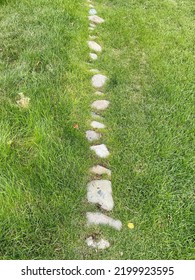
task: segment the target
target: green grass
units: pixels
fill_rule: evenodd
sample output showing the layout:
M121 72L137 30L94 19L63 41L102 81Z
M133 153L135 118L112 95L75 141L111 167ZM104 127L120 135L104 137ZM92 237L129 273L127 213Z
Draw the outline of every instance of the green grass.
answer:
M193 187L194 177L194 89L194 13L193 0L178 1L168 0L127 0L95 0L97 11L106 20L105 24L98 26L95 32L99 37L98 41L104 48L99 60L91 65L109 75L109 82L106 88L111 105L105 113L107 129L102 139L111 151L111 158L101 162L112 169L112 179L115 207L111 217L122 219L123 228L120 233L105 227L86 228L85 212L98 209L86 202L86 185L89 179L88 168L95 163L101 163L89 152L89 145L85 138L85 131L89 128L90 104L95 98L90 83L87 42L88 32L87 7L84 0L38 0L0 1L0 139L0 259L193 259L195 255L194 250L194 191ZM98 253L86 247L83 239L90 234L97 234L108 239L112 245L110 249ZM20 109L16 102L20 91L30 98L30 109ZM135 224L135 230L129 230L126 224L130 221ZM74 124L78 124L80 129L74 129Z

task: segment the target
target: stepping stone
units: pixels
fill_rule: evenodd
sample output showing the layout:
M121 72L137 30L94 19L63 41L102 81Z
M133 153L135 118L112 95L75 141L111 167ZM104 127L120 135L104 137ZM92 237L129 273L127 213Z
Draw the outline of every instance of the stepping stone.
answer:
M90 149L96 153L96 155L100 157L101 158L107 158L110 154L105 144L100 144L102 145L95 145L90 147Z
M96 39L97 37L98 36L90 35L89 34L89 38L92 40Z
M87 212L86 217L87 215L87 221L88 225L107 225L114 228L115 229L120 231L122 227L122 224L120 220L116 220L105 215L101 213L97 212L93 213L91 212Z
M89 14L92 15L96 15L97 13L96 9L93 8L89 10Z
M87 196L88 202L100 205L101 208L107 211L111 211L112 210L114 206L114 202L112 196L112 192L111 181L107 180L94 180L87 184Z
M104 93L99 91L96 91L95 94L100 96L103 95L104 95Z
M92 79L92 86L98 89L102 88L105 84L108 78L105 76L101 74L97 74L93 76Z
M93 53L90 53L90 58L93 60L97 60L98 57L97 54Z
M102 119L104 118L98 114L97 114L93 112L92 111L91 115L93 118Z
M111 170L108 169L102 166L98 165L95 166L90 169L90 172L96 174L100 175L107 174L110 178L111 176Z
M90 22L90 27L96 28L95 27L97 26L95 24L91 23Z
M102 51L102 47L94 41L88 41L88 44L89 48L96 52L101 52Z
M87 130L89 131L86 131L86 137L90 142L99 140L101 138L101 134L91 130Z
M106 126L105 125L101 123L96 121L92 121L91 123L91 127L95 128L96 129L104 129Z
M89 18L89 20L94 23L96 24L100 24L104 22L104 21L105 20L100 17L96 15L91 15L87 17Z
M89 27L89 30L92 31L95 29L93 27Z
M93 109L99 110L103 110L107 109L110 103L109 101L105 100L97 100L93 102L91 106Z
M89 4L90 9L91 8L93 8L95 7L91 4Z
M89 71L94 74L99 73L99 70L97 69L90 69Z
M94 240L92 236L91 236L87 238L86 241L87 245L92 248L99 249L97 250L102 250L106 249L110 247L110 243L106 240L102 239L99 241L98 242Z

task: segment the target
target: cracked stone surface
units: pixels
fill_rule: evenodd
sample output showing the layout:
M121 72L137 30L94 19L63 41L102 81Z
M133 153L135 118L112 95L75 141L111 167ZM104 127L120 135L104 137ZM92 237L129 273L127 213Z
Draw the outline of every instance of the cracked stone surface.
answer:
M94 23L97 24L99 24L104 23L104 19L96 15L91 15L87 17L89 18L89 20Z
M105 174L109 176L110 178L111 176L111 170L104 167L100 165L97 165L93 167L90 169L90 173L91 172L95 174L101 175Z
M107 148L105 144L101 144L99 145L95 145L90 147L90 149L96 153L96 155L100 157L101 158L107 158L110 154L110 153Z
M96 9L93 8L89 10L89 14L92 15L96 15L97 13Z
M100 115L94 112L91 112L91 116L94 118L98 119L102 119L104 118Z
M87 191L87 196L88 202L95 203L93 204L98 204L101 208L107 211L111 211L112 210L114 206L114 202L112 196L112 192L111 181L107 180L94 180L87 184L88 193Z
M99 240L101 241L95 241L92 236L91 236L87 238L86 241L87 245L92 248L99 249L97 250L102 250L106 249L110 247L110 244L107 240L103 239Z
M102 129L106 127L105 125L101 123L96 121L92 121L91 123L91 127L95 128L96 129Z
M99 110L103 110L107 109L110 103L109 101L105 100L97 100L93 102L91 106L93 109Z
M90 53L90 58L93 60L97 60L98 57L97 54L93 53Z
M92 130L88 130L87 132L86 130L86 137L90 142L99 140L101 138L101 134L96 132Z
M88 44L89 48L96 52L101 52L102 51L102 47L97 43L94 41L88 41Z
M92 86L98 89L102 88L105 84L108 78L105 76L101 74L97 74L93 76L92 79Z
M87 212L86 217L87 215L87 221L88 225L94 225L92 224L99 225L107 225L111 227L115 228L115 229L120 231L122 227L122 224L120 220L116 220L101 213L97 212Z

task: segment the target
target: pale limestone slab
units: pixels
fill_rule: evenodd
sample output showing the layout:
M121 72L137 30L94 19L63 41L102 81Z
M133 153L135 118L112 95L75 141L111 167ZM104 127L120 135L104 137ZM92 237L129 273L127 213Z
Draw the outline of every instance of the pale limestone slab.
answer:
M103 209L107 211L111 211L112 210L114 206L114 202L112 196L112 192L111 181L107 180L94 180L87 184L87 196L88 202L92 203L97 204Z
M97 43L94 41L89 41L87 42L89 47L89 48L96 52L101 52L102 51L102 47Z
M96 15L91 15L87 17L89 18L89 20L94 23L97 24L99 24L104 23L104 19Z
M115 228L115 229L120 231L122 227L122 224L120 220L116 220L101 213L97 212L87 212L86 217L87 217L87 221L88 225L107 225L111 227Z
M104 129L106 126L105 125L101 123L96 121L92 121L91 123L91 127L93 127L95 129Z
M110 178L111 176L111 170L99 165L97 165L93 167L90 169L90 172L96 174L101 175L105 174L109 176Z
M97 100L93 102L91 106L93 109L99 110L103 110L107 109L110 103L109 101L105 100Z
M103 239L99 240L101 241L95 241L92 236L91 236L87 238L86 241L87 245L92 248L100 250L102 250L106 249L110 247L110 244L107 240Z
M96 132L92 130L88 130L87 132L86 130L86 137L90 142L99 140L101 138L101 134Z
M96 9L92 8L89 10L89 15L96 15L97 13Z
M93 53L90 53L90 58L93 60L97 60L98 57L97 54Z
M101 158L107 158L110 154L110 153L107 148L105 144L101 144L99 145L95 145L90 147L90 149L96 153L96 155L100 157Z
M105 84L108 78L104 75L100 74L97 74L93 76L92 79L92 86L98 89L101 89Z

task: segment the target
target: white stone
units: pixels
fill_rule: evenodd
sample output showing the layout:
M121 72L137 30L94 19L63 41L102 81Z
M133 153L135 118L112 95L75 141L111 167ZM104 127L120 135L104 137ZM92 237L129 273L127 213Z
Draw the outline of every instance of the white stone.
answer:
M107 77L101 74L97 74L93 76L92 79L92 83L93 87L97 88L98 89L102 88L105 84L107 80Z
M90 53L90 58L93 60L97 60L98 57L97 54L93 53Z
M88 202L92 203L97 204L103 209L107 211L111 211L112 210L114 206L114 202L112 196L112 192L111 181L107 180L94 180L87 184L87 196Z
M93 109L99 110L103 110L107 109L110 103L109 101L105 100L97 100L93 102L91 106Z
M88 130L87 132L86 130L86 137L90 142L99 140L101 138L101 134L96 132L92 130Z
M92 112L91 115L93 118L99 119L103 119L103 117L96 113Z
M104 95L104 93L99 91L96 91L95 94L100 96L103 95Z
M96 9L93 8L89 10L89 14L92 15L96 15L97 13Z
M102 250L106 249L110 247L110 243L107 240L103 239L102 239L99 241L98 242L94 240L92 236L90 238L89 236L86 240L87 245L92 248L99 249L97 250Z
M98 165L95 166L90 169L90 173L91 172L95 174L101 175L105 174L109 176L110 178L111 176L111 170L108 169L102 166Z
M88 41L88 44L89 48L96 52L101 52L102 51L102 47L94 41Z
M95 128L96 129L104 129L106 126L105 125L101 123L96 121L92 121L91 123L91 127Z
M117 230L121 230L122 226L122 224L120 220L116 220L105 215L101 213L97 212L93 213L91 212L87 212L86 217L87 215L87 221L88 225L107 225L112 227L116 229Z
M89 20L95 23L96 24L100 24L104 22L104 21L105 20L100 17L96 15L90 15L92 16L88 16Z
M105 144L100 144L102 145L95 145L90 147L90 149L96 153L96 155L100 157L101 158L107 158L110 154Z

